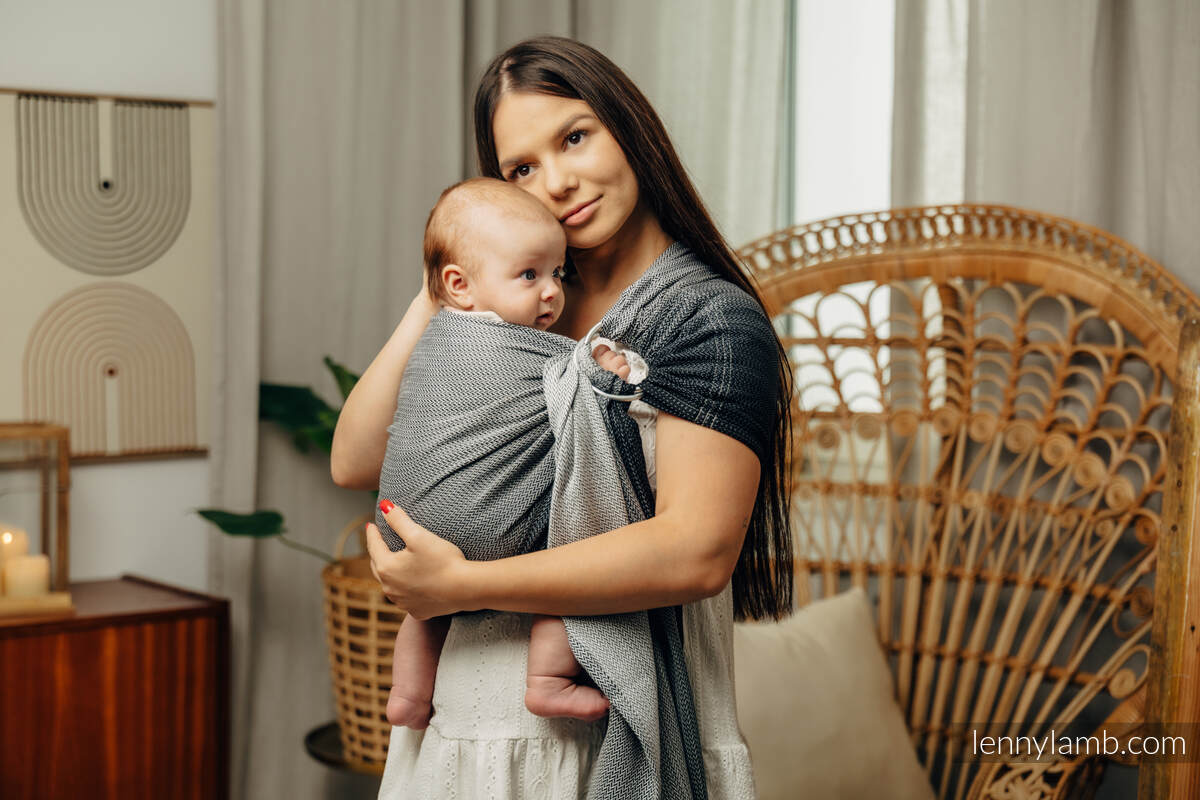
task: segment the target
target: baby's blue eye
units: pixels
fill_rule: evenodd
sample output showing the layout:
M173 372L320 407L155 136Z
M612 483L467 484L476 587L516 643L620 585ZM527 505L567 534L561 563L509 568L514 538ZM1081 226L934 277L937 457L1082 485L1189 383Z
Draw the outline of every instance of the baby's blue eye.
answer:
M561 280L565 278L565 270L561 267L556 267L553 273L553 277L557 279Z
M523 274L522 272L522 277L527 280L536 280L536 272L532 269L527 269Z

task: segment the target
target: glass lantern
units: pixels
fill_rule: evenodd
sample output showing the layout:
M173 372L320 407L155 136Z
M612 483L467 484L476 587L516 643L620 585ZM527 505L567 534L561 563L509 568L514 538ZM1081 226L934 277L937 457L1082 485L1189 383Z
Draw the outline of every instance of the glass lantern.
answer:
M49 588L53 592L67 592L69 578L69 467L69 429L64 426L32 422L0 422L0 548L0 563L10 553L45 554L50 562Z

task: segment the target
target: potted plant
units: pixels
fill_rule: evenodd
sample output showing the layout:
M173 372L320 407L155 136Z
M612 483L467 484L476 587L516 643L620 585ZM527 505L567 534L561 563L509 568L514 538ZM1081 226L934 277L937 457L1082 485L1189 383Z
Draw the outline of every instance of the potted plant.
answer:
M322 573L328 651L343 757L366 770L382 773L391 729L384 712L390 687L393 645L403 613L388 601L373 576L366 556L343 558L341 553L348 536L361 529L372 513L352 520L340 533L332 555L287 538L283 515L274 509L242 514L218 509L200 509L196 512L228 535L262 538L274 537L285 545L327 561ZM260 383L259 419L272 422L289 432L298 451L307 453L315 450L329 454L340 409L332 408L308 386ZM333 375L344 401L360 377L326 356L323 361Z
M311 387L268 383L260 383L259 404L259 420L275 423L292 435L293 444L302 453L311 453L314 447L328 455L331 451L333 437L340 411L329 406ZM332 555L287 538L283 514L274 510L259 510L249 513L236 513L218 509L200 509L196 512L228 535L262 538L276 537L282 544L318 557L329 563L336 560ZM332 373L344 402L360 377L326 355L323 362Z

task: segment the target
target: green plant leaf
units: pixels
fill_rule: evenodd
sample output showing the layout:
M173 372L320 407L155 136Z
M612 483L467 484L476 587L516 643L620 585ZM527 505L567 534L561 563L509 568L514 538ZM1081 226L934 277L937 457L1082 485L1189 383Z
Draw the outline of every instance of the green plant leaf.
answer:
M261 510L246 514L240 514L214 509L199 509L196 513L215 525L227 534L256 537L260 538L282 534L285 530L283 526L283 517L279 512L271 510Z
M315 445L327 453L331 453L334 425L321 424L302 427L293 432L293 443L300 452L309 453L310 446Z
M331 357L325 356L323 360L325 364L333 375L344 400L348 397L351 391L359 380L360 376L349 371L342 365L334 361Z
M260 383L259 419L274 422L289 431L293 432L300 428L313 426L320 422L322 413L334 414L336 419L336 412L308 386L301 386Z
M294 446L302 453L308 453L312 444L327 453L331 452L333 436L340 411L332 408L308 387L264 383L260 385L260 419L273 422L291 434Z

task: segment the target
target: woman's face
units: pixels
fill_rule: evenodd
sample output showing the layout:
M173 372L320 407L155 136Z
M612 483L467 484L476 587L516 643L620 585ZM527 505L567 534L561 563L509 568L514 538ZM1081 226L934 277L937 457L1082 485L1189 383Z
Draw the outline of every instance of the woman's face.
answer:
M569 248L590 249L609 241L636 214L646 213L638 204L639 195L636 178L620 146L584 101L528 92L508 92L503 95L493 116L493 132L502 178L531 193L548 208L563 225Z

